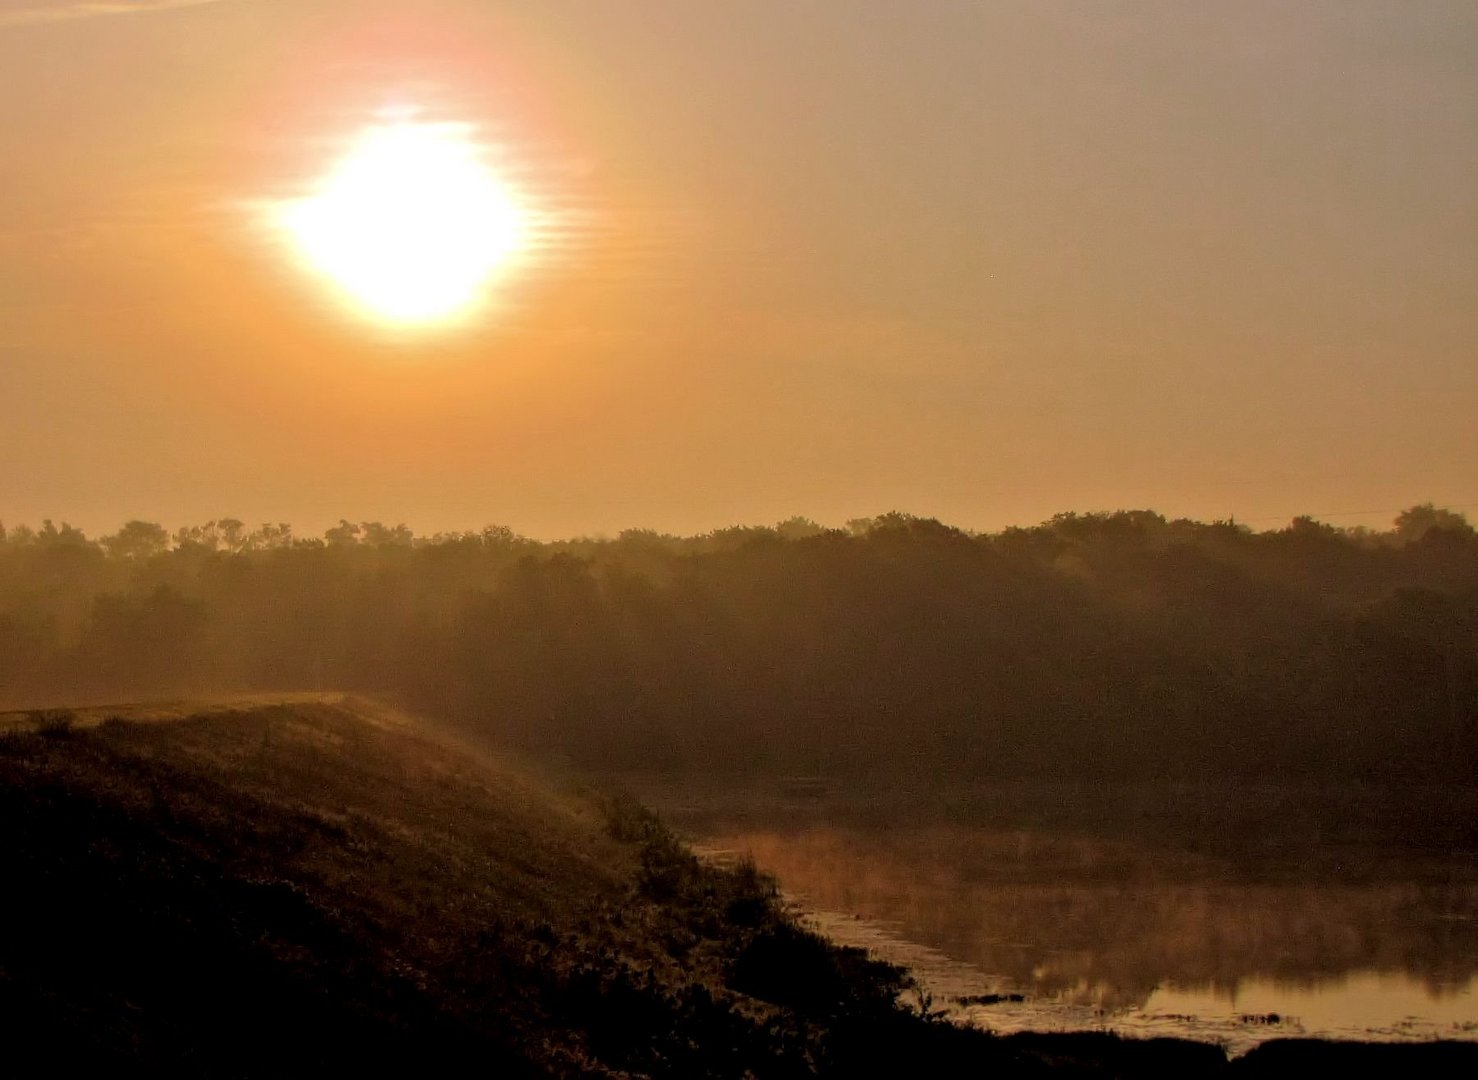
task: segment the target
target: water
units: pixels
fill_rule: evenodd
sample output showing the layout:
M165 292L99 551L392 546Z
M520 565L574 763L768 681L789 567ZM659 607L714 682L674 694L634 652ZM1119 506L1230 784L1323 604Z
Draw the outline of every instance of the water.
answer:
M1004 1034L1022 1031L1108 1031L1130 1036L1172 1036L1216 1043L1235 1056L1273 1036L1406 1041L1439 1038L1478 1039L1478 1001L1474 1000L1475 978L1453 986L1433 987L1407 974L1363 971L1308 985L1252 976L1228 987L1163 985L1152 990L1141 1003L1128 1000L1113 987L1083 981L1069 987L1037 992L1030 983L986 971L902 936L900 930L852 915L806 908L803 900L791 896L803 922L840 944L857 946L910 969L927 994L931 1008L943 1008L953 1019Z
M1240 864L1179 848L1023 829L928 826L850 827L797 820L784 827L708 827L704 846L714 858L749 856L778 878L787 897L814 927L841 944L857 945L911 969L931 1003L961 1021L997 1031L1107 1030L1132 1035L1172 1035L1219 1043L1235 1055L1268 1038L1288 1036L1409 1040L1440 1038L1478 1039L1478 880L1470 859L1457 853L1419 859L1392 858L1389 852L1346 853L1339 860L1291 857Z

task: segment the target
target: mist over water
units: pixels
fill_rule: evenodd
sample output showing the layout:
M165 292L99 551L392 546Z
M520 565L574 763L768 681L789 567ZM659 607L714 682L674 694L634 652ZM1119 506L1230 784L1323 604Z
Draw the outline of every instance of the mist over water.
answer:
M863 947L912 971L936 1008L947 1007L955 1019L997 1031L1107 1030L1136 1035L1170 1035L1216 1042L1237 1054L1266 1039L1295 1036L1378 1039L1478 1038L1478 875L1465 852L1400 852L1376 836L1363 848L1343 837L1336 849L1317 850L1302 843L1213 845L1192 833L1130 841L1084 824L1058 829L908 820L862 822L827 800L794 800L781 814L731 817L695 811L692 799L652 790L676 815L684 814L712 858L750 857L772 874L813 926L839 943Z

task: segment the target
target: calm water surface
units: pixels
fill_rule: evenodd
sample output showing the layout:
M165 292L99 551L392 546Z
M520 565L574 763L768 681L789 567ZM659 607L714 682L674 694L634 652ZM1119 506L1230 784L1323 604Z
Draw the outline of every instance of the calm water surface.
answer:
M785 827L708 828L700 846L716 859L748 855L778 878L784 891L814 926L840 943L863 946L912 970L936 1007L972 1024L999 1031L1092 1029L1190 1037L1222 1043L1233 1054L1278 1035L1395 1039L1478 1038L1478 879L1465 856L1411 862L1379 853L1300 871L1297 859L1272 871L1164 848L1018 829L943 827L860 828L798 822Z

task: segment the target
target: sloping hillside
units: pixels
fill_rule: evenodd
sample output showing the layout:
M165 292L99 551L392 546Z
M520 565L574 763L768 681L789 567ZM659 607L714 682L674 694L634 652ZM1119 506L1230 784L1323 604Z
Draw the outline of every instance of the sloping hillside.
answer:
M901 1049L925 1039L951 1057L978 1039L945 1032L894 1006L898 973L801 935L780 917L768 884L752 872L703 869L639 808L555 791L526 772L432 736L412 719L364 702L300 695L287 701L13 716L0 745L0 843L7 869L0 988L10 1059L207 1075L281 1075L474 1063L499 1075L789 1076L847 1069L845 1060L895 1027Z

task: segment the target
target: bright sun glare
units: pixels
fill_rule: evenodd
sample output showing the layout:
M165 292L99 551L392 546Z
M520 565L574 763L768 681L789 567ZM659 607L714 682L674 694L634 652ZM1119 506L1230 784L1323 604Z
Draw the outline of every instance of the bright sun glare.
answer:
M403 326L442 325L468 313L482 301L493 281L527 242L528 216L514 192L485 162L471 125L397 118L368 127L309 196L277 205L275 218L305 262L335 285L358 309L380 321Z

